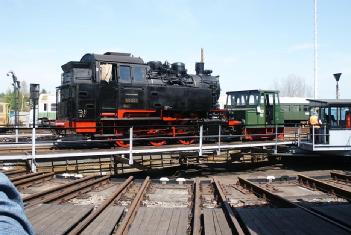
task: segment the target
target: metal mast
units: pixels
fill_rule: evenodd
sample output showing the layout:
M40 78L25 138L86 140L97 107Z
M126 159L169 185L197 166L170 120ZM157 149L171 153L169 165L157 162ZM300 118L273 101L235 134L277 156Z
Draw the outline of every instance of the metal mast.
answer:
M201 63L204 63L204 51L202 47L201 50Z
M314 0L314 98L315 100L318 96L318 43L317 38L318 40L317 15L317 1L319 0Z

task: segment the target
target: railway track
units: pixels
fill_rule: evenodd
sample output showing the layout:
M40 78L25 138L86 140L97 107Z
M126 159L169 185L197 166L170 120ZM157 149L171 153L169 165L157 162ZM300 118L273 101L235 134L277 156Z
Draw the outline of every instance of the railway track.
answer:
M351 191L351 184L344 179L349 177L339 173L336 179L333 171L331 177L320 179L303 175L297 175L296 180L285 181L278 179L272 182L262 182L241 177L228 179L223 177L203 178L197 178L184 184L178 184L174 181L163 184L147 177L141 180L130 177L122 181L106 176L101 177L93 176L75 180L66 184L24 197L26 211L37 232L43 234L49 234L53 231L57 234L203 234L296 234L323 234L331 232L341 234L351 234L351 224L347 217L342 217L336 213L326 213L340 210L349 213L351 206L348 202L348 194L341 194L334 188L342 188ZM96 195L104 195L102 200L89 202ZM325 184L333 185L333 191L325 189ZM326 203L331 201L335 202L331 205ZM32 177L39 176L32 173ZM64 217L62 213L69 213ZM16 179L21 180L22 176Z
M32 207L39 204L46 203L61 201L67 200L74 197L78 195L89 191L108 182L110 177L108 176L101 177L95 176L89 176L84 178L76 180L66 184L52 188L47 189L47 190L24 197L23 200L26 208Z
M55 173L51 172L41 172L37 173L32 173L16 177L12 178L10 178L14 185L20 190L26 187L28 187L34 184L41 183L45 181L47 181L53 178Z

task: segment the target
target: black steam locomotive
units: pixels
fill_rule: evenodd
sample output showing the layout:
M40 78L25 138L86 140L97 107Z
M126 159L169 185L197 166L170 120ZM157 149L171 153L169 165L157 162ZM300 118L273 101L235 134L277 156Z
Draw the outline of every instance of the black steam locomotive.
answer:
M152 61L146 63L140 58L132 56L128 53L108 52L102 55L96 54L85 54L79 62L73 61L67 63L62 66L63 71L61 84L57 89L57 118L56 125L63 127L76 136L83 136L95 139L120 139L128 136L129 127L133 126L134 137L158 137L149 143L156 146L164 144L168 141L159 137L178 137L192 135L197 130L196 123L209 117L209 113L218 108L218 100L220 93L220 88L218 76L211 76L212 70L204 70L204 62L199 62L195 64L196 75L188 74L184 64L179 62L170 64L166 62ZM179 143L188 144L193 143L193 139L179 139ZM128 146L122 139L115 142L118 146L126 147Z

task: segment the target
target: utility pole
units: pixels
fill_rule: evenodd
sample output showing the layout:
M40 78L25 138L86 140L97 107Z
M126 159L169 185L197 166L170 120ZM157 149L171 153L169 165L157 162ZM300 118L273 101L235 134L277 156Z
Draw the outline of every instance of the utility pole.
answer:
M36 106L38 102L39 97L40 85L38 84L30 84L30 98L32 101L33 111L33 115L32 138L32 153L31 168L31 172L36 172L36 166L35 161L36 151L35 147L36 137L36 132L35 128L36 124L35 119L36 121Z

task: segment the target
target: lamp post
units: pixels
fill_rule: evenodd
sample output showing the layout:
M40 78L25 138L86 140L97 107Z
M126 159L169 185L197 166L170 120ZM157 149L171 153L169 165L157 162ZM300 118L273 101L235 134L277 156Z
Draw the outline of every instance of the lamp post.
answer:
M340 97L339 87L338 83L342 74L343 73L337 73L333 74L333 75L336 81L336 99L338 100Z
M36 106L38 102L39 97L40 85L38 84L30 84L30 98L32 101L33 110L32 135L32 153L31 170L32 172L36 172L35 157L36 152L35 147L36 133L35 128L36 122L35 124L36 116Z
M13 83L12 84L14 88L14 93L15 105L14 109L15 113L15 118L14 122L16 135L16 144L18 141L18 135L19 117L18 103L19 95L19 90L21 86L20 85L20 81L18 81L17 77L13 71L9 71L7 74L7 76L12 78L13 79Z

